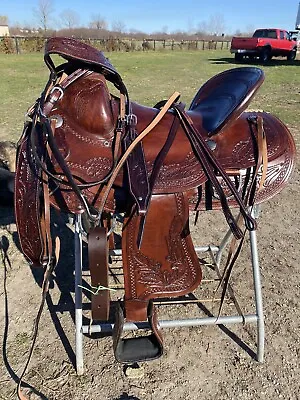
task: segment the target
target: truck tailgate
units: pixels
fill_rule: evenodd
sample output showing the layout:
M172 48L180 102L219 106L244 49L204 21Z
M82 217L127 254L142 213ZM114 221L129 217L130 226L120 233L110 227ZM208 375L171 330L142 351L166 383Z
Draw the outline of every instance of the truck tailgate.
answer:
M239 49L248 50L255 49L257 46L258 42L258 38L254 38L238 37L233 37L232 40L231 45L231 49Z

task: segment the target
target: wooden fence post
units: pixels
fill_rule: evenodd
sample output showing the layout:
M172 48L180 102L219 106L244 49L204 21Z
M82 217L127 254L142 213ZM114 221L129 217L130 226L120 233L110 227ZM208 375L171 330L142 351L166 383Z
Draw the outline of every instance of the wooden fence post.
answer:
M14 40L15 38L16 52L18 54L20 54L20 49L18 39L15 35Z

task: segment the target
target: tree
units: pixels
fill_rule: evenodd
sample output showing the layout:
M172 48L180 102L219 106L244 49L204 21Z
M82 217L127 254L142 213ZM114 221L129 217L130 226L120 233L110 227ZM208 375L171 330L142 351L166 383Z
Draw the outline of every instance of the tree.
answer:
M51 20L51 14L53 13L54 9L53 10L52 0L39 0L38 7L38 8L34 10L34 12L39 23L44 32L46 32L49 28L49 24Z
M215 35L218 36L224 33L226 27L223 15L219 14L215 14L215 15L210 16L210 19L208 23L208 30L211 35Z
M124 33L126 29L126 26L124 22L119 20L112 23L112 31L120 33Z
M165 25L162 27L162 31L161 32L166 35L168 34L169 29L167 25Z
M202 21L197 24L197 32L195 32L199 35L204 35L208 34L208 25L206 21Z
M102 30L107 29L107 23L103 17L99 14L95 15L93 15L90 24L89 23L90 28L95 29Z
M199 34L205 34L214 35L218 36L224 33L226 26L224 21L224 17L220 14L216 14L211 16L210 15L209 21L202 21L198 23L197 32Z
M67 29L72 29L79 25L80 16L74 11L70 9L64 9L60 14L60 16L63 26L69 28Z

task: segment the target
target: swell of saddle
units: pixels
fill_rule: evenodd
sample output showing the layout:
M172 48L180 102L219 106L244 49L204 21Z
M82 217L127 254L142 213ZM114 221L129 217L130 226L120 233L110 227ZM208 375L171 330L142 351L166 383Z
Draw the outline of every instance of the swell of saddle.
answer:
M64 120L64 124L68 123L73 128L82 131L82 135L101 141L107 140L111 141L114 137L115 121L114 117L112 113L111 98L104 76L97 74L90 74L69 86L64 95L56 107L52 114L61 113Z

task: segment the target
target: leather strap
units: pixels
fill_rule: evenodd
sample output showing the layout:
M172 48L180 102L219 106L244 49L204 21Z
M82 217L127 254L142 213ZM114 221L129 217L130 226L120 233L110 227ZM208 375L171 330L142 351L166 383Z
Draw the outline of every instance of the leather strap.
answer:
M119 161L116 167L107 184L100 203L99 206L99 214L101 215L108 197L109 193L116 178L119 172L123 166L129 156L133 150L154 128L161 120L168 111L177 100L180 96L180 92L174 92L172 96L168 100L164 106L149 125L142 131L139 135L130 145Z
M260 167L262 167L262 174L259 185L258 191L260 191L263 187L264 183L266 179L268 164L267 142L263 124L263 119L260 115L257 118L257 134L258 154L257 167L257 171L256 176L259 172Z
M151 174L150 181L150 185L151 193L152 193L155 183L157 177L159 173L165 159L165 158L169 151L174 141L180 122L179 118L175 116L170 130L168 136L164 145L158 154L155 160ZM178 105L179 109L183 110L185 106L185 104L180 102ZM161 108L167 102L165 101L157 104L156 107L159 105Z
M108 320L109 316L110 300L110 296L108 286L108 250L107 229L104 227L95 227L90 230L88 237L88 251L89 267L91 275L91 285L95 294L92 294L91 306L92 308L92 318L95 320Z
M92 72L85 69L78 69L72 73L60 82L58 84L54 84L52 88L50 90L43 108L43 115L48 116L57 102L61 99L67 87L69 86L77 80L82 77L90 75Z
M248 210L232 182L210 149L205 142L201 135L196 129L192 121L185 111L181 111L175 104L174 109L176 110L177 114L181 120L182 124L197 156L203 167L205 172L218 193L224 215L231 230L235 237L239 239L243 237L243 233L237 224L228 205L227 199L221 186L216 176L215 170L219 173L235 198L240 207L241 212L244 218L247 229L252 230L256 229L256 220L249 215Z
M172 125L165 143L160 151L157 156L154 163L149 181L150 188L149 189L149 199L150 199L154 188L155 182L162 166L166 156L171 147L176 136L177 131L180 123L179 119L175 115ZM146 221L146 212L141 217L137 242L138 247L140 248L142 240L145 225ZM166 101L162 101L155 106L156 108L163 107ZM183 110L185 105L183 103L179 103L178 107Z
M130 192L134 199L137 206L137 210L140 215L146 214L151 195L146 164L143 147L140 141L131 152L129 156L126 161L127 171L127 175L129 186ZM128 117L129 118L127 131L126 135L123 140L124 149L125 153L133 141L134 142L138 136L136 129L136 116L130 113Z
M60 241L58 237L56 237L55 244L55 258L50 261L44 274L44 278L42 286L41 302L38 310L36 318L34 322L32 342L30 348L27 360L24 367L19 379L17 389L18 400L27 400L27 398L22 392L22 386L23 378L26 372L32 357L37 339L38 335L39 325L42 314L46 300L49 290L50 279L59 259L60 249Z

